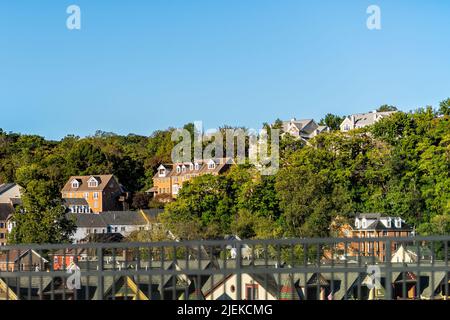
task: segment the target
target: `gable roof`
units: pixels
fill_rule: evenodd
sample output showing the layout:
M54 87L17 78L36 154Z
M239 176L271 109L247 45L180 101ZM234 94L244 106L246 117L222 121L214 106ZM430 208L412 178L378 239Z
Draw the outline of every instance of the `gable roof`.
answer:
M0 187L0 195L4 193L12 188L16 186L16 184L14 183L4 183L6 184L1 184Z
M100 214L107 225L146 225L147 222L143 215L138 211L107 211Z
M103 191L108 185L112 179L115 179L111 173L107 175L100 175L78 176L71 176L61 191L62 192L73 192L78 191L76 192L89 191ZM98 187L89 187L88 182L93 176L98 182ZM72 181L76 179L79 183L79 188L72 188Z
M191 170L190 166L191 162L180 163L176 163L172 164L173 168L171 171L166 174L163 178L172 177L176 177L195 174L199 175L211 173L212 174L219 174L223 172L235 163L233 159L225 157L226 158L212 158L201 160L197 160L192 163L198 163L199 167L197 170L195 167ZM212 161L216 164L214 169L208 168L208 164ZM186 170L181 170L177 173L176 167L178 166L182 167L184 165L186 168ZM158 172L154 176L154 178L160 178Z
M105 228L112 225L130 225L143 226L148 224L147 220L144 216L140 211L106 211L99 214L93 213L67 213L68 218L74 218L77 227L82 228L90 228L101 227ZM157 213L150 211L150 214L156 215L163 210L156 209Z
M7 220L8 217L15 212L13 205L8 203L0 203L0 220L3 221Z

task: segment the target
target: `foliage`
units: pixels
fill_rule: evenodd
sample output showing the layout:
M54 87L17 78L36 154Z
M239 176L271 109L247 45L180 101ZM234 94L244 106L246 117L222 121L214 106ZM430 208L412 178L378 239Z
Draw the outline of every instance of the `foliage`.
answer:
M346 116L340 116L329 113L327 114L326 114L324 118L320 120L319 125L326 125L331 131L339 130L341 123L344 121L345 117Z

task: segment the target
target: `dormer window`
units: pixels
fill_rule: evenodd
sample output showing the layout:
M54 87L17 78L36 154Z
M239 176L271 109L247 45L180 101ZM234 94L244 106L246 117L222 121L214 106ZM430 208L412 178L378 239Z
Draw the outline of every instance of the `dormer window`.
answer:
M181 167L179 166L176 167L176 172L179 173L181 172Z
M79 188L79 181L75 179L72 181L72 188L77 189Z
M360 227L360 220L357 218L355 221L355 226L358 230Z
M364 217L362 220L362 227L363 229L367 228L367 221Z
M159 177L165 177L166 175L166 168L162 165L160 165L157 170L158 170L158 173Z
M211 159L208 163L208 169L215 169L216 165L216 163L212 160Z
M182 172L186 172L186 167L184 164L182 167Z
M387 220L387 228L391 228L392 226L392 220L393 219L389 218Z
M189 166L190 167L190 171L194 170L194 166L191 162Z
M93 177L91 177L88 181L88 186L89 188L93 188L98 187L98 183L97 179L96 179Z
M199 167L199 163L195 163L194 167L196 171L198 171L200 166Z
M397 218L399 219L395 219L395 227L397 228L401 228L401 221L402 223L401 218Z

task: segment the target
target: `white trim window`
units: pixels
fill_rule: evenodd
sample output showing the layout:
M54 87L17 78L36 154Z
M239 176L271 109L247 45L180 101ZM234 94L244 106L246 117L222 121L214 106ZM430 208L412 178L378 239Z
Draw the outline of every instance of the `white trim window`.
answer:
M212 160L211 159L208 163L208 169L215 169L216 167L216 163Z
M91 177L88 181L88 186L89 188L93 188L98 187L98 180L93 177Z
M199 165L200 164L196 162L194 166L195 170L198 171L200 167Z
M79 188L79 181L75 179L73 179L71 184L72 186L72 188L77 189Z
M186 167L184 164L182 167L182 171L183 173L186 172Z
M181 172L181 167L179 166L176 167L176 172L179 173Z
M166 168L162 165L161 164L158 168L158 176L161 177L165 177L166 175Z
M393 219L389 218L387 220L387 228L391 228L392 226L392 220Z
M93 198L96 199L100 198L99 197L99 193L98 192L94 192L93 194Z
M189 166L190 171L193 171L194 169L194 164L190 163Z

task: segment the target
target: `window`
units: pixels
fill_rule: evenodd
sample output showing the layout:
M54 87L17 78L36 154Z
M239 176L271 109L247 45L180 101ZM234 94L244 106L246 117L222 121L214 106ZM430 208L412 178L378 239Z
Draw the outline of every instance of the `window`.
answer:
M94 208L98 208L98 201L94 201Z
M215 169L216 165L214 162L215 161L210 161L208 164L208 169Z
M356 219L355 222L355 227L359 229L360 227L360 223L359 219Z
M126 229L123 225L121 228L121 231L125 231Z
M246 287L246 300L257 300L258 298L258 285L256 284L247 284Z
M362 228L367 228L367 223L366 219L363 219L362 222Z
M87 200L89 197L89 193L87 192L84 193L84 198Z
M184 164L182 167L182 172L186 172L186 167Z
M94 192L93 197L94 199L98 199L98 194L99 196L98 192Z
M76 188L75 189L79 188L79 182L77 180L73 180L72 183L72 188Z
M195 170L199 170L199 166L200 167L198 163L195 163L194 168L195 166Z
M0 224L0 228L4 228L5 227L3 222L1 223Z
M94 187L98 187L98 181L93 177L91 177L88 181L88 187L92 188Z
M114 227L114 232L117 232L118 231L118 227Z
M165 169L160 169L159 172L160 177L161 176L165 176Z
M176 167L176 172L179 173L181 172L181 167L179 166Z
M193 169L194 171L194 166L191 162L190 167L191 172Z

